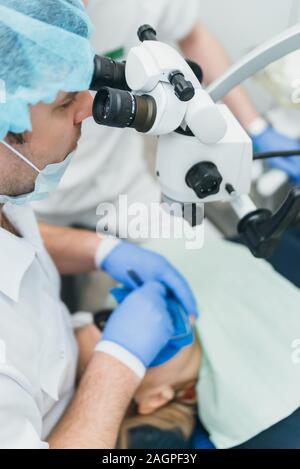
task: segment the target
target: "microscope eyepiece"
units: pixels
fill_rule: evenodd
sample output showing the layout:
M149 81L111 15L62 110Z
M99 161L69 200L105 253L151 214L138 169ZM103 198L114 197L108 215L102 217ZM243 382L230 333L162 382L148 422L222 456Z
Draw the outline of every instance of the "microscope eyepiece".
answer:
M93 115L94 119L98 124L118 128L123 128L130 127L135 129L140 132L146 133L153 127L157 113L156 101L149 95L136 96L128 91L120 90L107 87L102 87L98 92L94 100L93 109Z
M126 62L118 62L108 58L96 55L94 59L94 73L90 87L90 91L97 91L104 86L110 86L110 87L124 90L128 90L130 89L127 84L125 74Z

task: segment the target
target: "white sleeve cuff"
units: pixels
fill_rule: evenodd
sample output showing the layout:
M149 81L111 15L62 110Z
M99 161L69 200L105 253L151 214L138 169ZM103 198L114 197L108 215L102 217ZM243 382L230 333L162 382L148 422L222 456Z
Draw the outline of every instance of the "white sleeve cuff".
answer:
M93 324L94 320L93 314L89 312L87 312L79 311L72 315L71 316L71 321L73 329L76 330L85 327L85 326Z
M256 136L260 134L264 131L266 130L269 125L267 121L261 117L259 117L253 121L252 122L246 129L248 133L252 136Z
M137 357L121 346L112 341L104 340L99 342L96 346L95 351L98 352L103 352L112 356L121 362L130 369L141 379L144 377L146 370L145 366L143 364Z
M102 263L105 259L110 253L121 241L120 239L111 237L104 237L100 242L96 252L95 259L95 264L97 269L101 268Z

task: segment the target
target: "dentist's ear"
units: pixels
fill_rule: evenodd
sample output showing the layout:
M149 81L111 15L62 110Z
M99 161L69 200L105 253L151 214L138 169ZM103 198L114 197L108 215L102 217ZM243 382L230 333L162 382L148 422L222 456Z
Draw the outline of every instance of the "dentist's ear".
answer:
M173 389L169 386L164 385L157 387L152 390L148 392L142 397L136 400L139 415L147 415L151 414L157 410L165 405L173 399L175 394Z
M74 125L76 125L80 124L86 119L92 116L93 99L89 91L79 92L76 98L76 107L74 115Z

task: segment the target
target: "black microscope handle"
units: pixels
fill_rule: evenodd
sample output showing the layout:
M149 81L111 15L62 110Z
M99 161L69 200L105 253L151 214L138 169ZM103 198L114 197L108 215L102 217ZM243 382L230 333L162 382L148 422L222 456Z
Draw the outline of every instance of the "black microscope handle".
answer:
M151 26L147 24L143 24L138 30L137 34L140 41L143 42L149 40L156 41L157 39L157 34L154 28Z
M295 187L290 192L282 205L274 215L271 211L264 209L257 210L248 214L239 222L238 231L249 248L255 257L262 258L267 258L272 256L274 250L280 239L286 230L295 220L295 219L300 212L300 187Z

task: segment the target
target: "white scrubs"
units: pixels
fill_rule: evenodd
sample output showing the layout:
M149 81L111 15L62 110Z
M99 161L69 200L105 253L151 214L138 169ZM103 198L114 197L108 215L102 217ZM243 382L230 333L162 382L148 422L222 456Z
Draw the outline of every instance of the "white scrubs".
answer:
M98 126L91 117L83 125L83 135L77 152L57 191L46 200L33 205L42 221L63 225L80 224L94 229L99 219L96 214L96 208L100 203L111 202L118 209L118 194L128 194L128 203L137 202L149 204L160 200L160 193L158 185L149 174L143 156L143 137L132 129L115 129ZM138 27L147 22L157 30L159 37L162 41L175 42L185 37L192 29L198 18L199 1L194 0L90 0L88 11L96 29L91 41L97 53L103 55L107 54L121 60L125 59L131 47L138 44L137 31Z
M22 237L18 237L0 227L0 400L0 448L48 448L46 441L47 436L63 414L74 392L78 351L68 311L60 299L60 282L58 273L43 245L32 209L26 205L21 207L5 204L3 212Z

